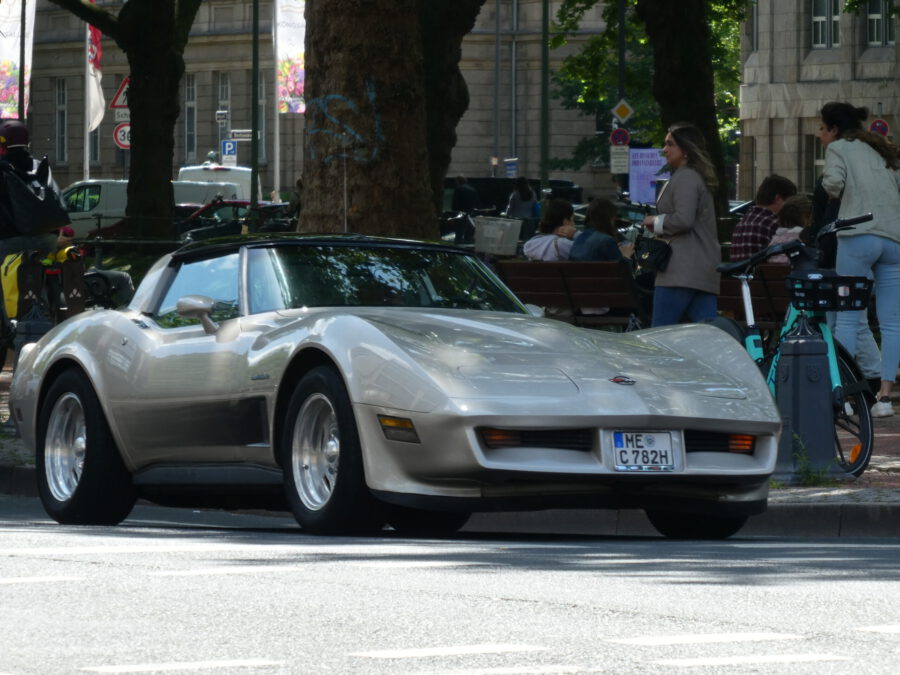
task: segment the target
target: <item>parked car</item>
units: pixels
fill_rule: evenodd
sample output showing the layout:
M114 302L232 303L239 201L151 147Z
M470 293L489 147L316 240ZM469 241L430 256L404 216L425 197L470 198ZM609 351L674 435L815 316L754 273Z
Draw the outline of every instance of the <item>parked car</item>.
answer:
M729 200L729 215L737 220L740 220L749 208L756 203L752 200Z
M98 229L115 225L125 218L127 203L127 180L111 179L90 179L73 183L63 191L62 198L68 211L76 237L96 236ZM172 181L175 203L208 203L218 197L232 199L236 198L237 185L233 183L178 180Z
M288 204L277 202L258 202L258 218L256 222L250 220L250 202L246 200L218 200L205 205L180 222L178 226L180 237L186 241L194 241L216 237L241 234L243 227L247 226L249 232L282 232L293 231L297 223L286 215Z
M11 411L25 445L35 453L40 497L48 514L62 524L115 524L128 516L138 496L161 504L287 507L305 531L322 534L370 531L388 523L403 532L446 532L460 528L474 511L580 507L644 509L659 532L670 537L726 538L767 507L768 481L776 461L780 417L759 370L738 342L712 325L682 325L622 334L586 329L538 316L537 308L524 306L476 256L457 247L350 235L271 235L196 242L162 257L145 276L129 304L120 310L97 310L74 317L23 349L11 386Z

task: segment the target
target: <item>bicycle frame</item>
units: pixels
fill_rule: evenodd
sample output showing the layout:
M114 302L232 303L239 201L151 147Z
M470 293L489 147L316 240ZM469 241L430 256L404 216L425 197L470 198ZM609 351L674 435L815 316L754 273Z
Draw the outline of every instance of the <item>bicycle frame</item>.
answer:
M824 312L801 310L790 304L782 324L778 337L779 345L788 333L794 329L803 317L820 333L827 347L827 355L829 366L829 374L833 392L837 394L837 390L842 388L836 350L833 335L827 323ZM753 279L753 274L742 274L736 276L741 282L742 303L744 308L747 325L745 341L745 349L760 367L765 361L766 356L761 334L754 315L749 282ZM771 393L775 396L777 369L780 356L780 349L776 349L766 376L766 381ZM839 402L839 396L834 399Z

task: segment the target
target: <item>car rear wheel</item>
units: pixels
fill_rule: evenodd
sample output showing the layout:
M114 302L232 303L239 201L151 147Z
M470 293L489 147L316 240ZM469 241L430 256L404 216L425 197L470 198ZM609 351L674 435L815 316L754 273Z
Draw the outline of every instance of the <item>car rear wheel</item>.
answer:
M389 525L400 534L415 536L442 535L453 534L463 527L470 518L471 514L467 512L444 512L391 505L388 510L387 519Z
M712 540L728 538L738 532L745 525L748 516L721 516L653 510L647 509L646 513L647 517L656 530L665 537L675 539L699 539Z
M375 531L384 525L383 511L366 486L359 436L349 396L339 374L332 367L322 366L313 369L301 379L292 396L287 411L281 444L281 457L285 480L286 495L295 518L304 530L317 534L344 534Z
M63 373L51 384L38 414L36 465L39 495L46 512L57 522L65 524L104 525L118 524L129 515L137 499L132 479L124 464L113 439L98 399L90 383L81 372L70 370Z

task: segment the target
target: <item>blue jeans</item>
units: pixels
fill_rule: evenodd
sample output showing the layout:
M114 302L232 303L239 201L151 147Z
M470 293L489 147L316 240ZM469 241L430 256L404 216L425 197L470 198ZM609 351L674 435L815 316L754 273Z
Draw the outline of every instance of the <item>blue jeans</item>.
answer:
M717 315L717 295L695 289L680 287L661 287L657 286L654 291L652 327L671 325L680 323L685 314L691 322L700 322L714 319Z
M856 351L855 358L864 378L869 379L881 379L881 352L875 339L869 324L867 312L858 312L860 319L856 326ZM839 312L829 310L826 314L826 322L833 335L835 332L837 316Z
M900 362L900 243L878 235L865 234L838 238L837 271L841 275L868 276L870 271L874 274L876 291L875 295L876 309L881 335L882 358L881 379L894 382ZM857 354L857 327L865 311L838 311L835 333L836 338L853 354Z

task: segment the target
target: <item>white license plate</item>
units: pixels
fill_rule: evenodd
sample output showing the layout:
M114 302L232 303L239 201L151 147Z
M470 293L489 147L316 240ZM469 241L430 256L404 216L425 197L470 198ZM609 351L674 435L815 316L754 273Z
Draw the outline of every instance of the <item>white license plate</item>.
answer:
M614 431L613 436L614 463L616 471L631 472L660 472L675 471L675 455L671 442L671 432Z

